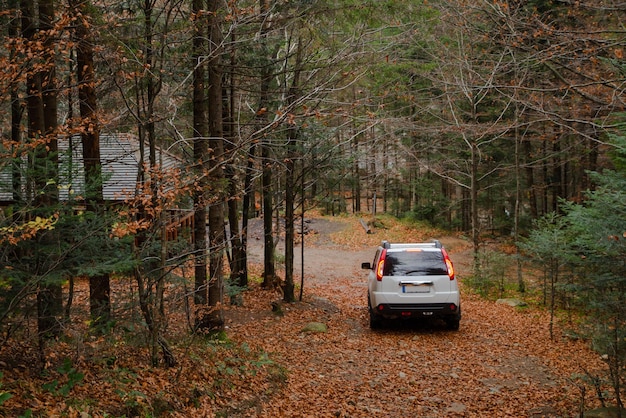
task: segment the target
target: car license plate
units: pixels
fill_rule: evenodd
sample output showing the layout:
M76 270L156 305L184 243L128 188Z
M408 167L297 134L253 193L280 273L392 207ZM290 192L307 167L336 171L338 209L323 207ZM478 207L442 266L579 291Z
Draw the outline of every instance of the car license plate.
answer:
M428 293L430 290L430 286L426 285L417 286L411 285L405 285L403 286L402 287L402 293Z

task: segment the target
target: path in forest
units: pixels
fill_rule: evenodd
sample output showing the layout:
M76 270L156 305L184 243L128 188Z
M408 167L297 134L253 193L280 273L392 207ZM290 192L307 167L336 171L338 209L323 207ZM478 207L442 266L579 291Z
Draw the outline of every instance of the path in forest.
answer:
M234 310L229 325L231 335L266 351L289 371L286 389L258 403L243 403L232 405L231 416L290 417L361 417L372 416L395 417L439 417L446 416L487 417L555 417L576 416L581 401L579 388L570 378L573 372L581 372L580 365L598 366L597 357L588 350L584 342L564 339L550 340L547 315L535 310L521 310L482 299L462 291L463 318L459 332L448 331L442 324L399 324L377 332L369 330L366 303L366 272L360 269L361 262L370 261L376 249L369 246L346 249L333 243L328 235L344 227L343 223L322 219L311 221L309 228L317 234L314 245L305 246L305 296L303 302L284 306L284 316L274 316L267 307L279 296L272 292L260 292L246 300L245 306ZM440 239L449 248L461 282L468 269L471 255L455 236ZM250 231L250 262L261 262L263 241L259 231L253 227ZM311 321L323 322L328 328L327 333L309 333L301 331ZM296 276L299 281L300 251L300 246L296 250Z

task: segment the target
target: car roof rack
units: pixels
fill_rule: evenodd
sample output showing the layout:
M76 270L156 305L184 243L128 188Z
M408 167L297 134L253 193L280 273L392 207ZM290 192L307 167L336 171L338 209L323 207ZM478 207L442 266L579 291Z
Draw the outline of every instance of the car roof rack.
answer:
M429 242L411 243L391 243L383 239L381 246L386 249L395 248L395 249L408 248L443 248L443 246L439 240L433 240Z

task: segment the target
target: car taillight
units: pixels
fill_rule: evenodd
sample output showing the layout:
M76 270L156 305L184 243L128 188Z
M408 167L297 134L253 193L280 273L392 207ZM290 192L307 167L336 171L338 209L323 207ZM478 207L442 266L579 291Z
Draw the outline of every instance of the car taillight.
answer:
M447 268L448 275L450 279L450 280L454 280L455 276L455 274L453 264L448 255L445 249L442 248L442 251Z
M383 249L377 265L376 268L376 277L377 281L381 281L383 276L385 259L386 255L386 249Z

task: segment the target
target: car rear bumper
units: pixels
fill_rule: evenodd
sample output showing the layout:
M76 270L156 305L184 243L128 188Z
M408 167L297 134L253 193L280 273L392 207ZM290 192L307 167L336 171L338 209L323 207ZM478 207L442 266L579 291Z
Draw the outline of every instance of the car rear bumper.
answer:
M459 305L452 303L418 304L410 304L405 303L401 304L381 304L373 308L374 313L387 318L398 318L402 317L407 318L417 318L421 317L428 318L455 317L460 319L461 313Z

